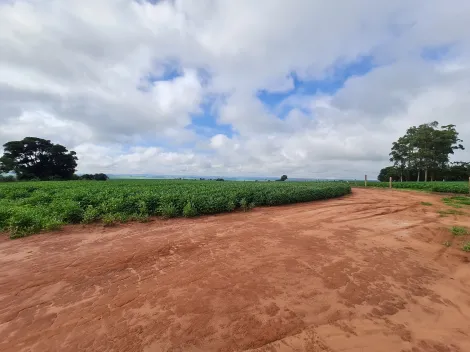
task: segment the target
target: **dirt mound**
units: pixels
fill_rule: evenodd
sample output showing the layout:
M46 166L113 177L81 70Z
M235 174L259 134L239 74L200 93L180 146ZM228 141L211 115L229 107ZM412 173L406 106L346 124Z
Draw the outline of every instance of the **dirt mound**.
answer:
M237 213L192 219L181 219L105 228L96 226L70 227L58 233L38 235L14 241L0 239L0 351L318 351L407 351L470 351L470 278L469 255L460 249L463 239L453 237L447 229L455 225L470 227L470 217L466 215L441 216L437 211L446 208L439 196L399 191L358 189L350 196L340 199L271 208L260 208L248 213ZM422 205L423 200L434 205Z

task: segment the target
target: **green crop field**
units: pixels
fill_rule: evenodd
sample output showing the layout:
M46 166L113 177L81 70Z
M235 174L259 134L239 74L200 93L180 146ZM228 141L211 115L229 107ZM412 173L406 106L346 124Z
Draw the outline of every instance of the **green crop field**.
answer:
M233 211L238 208L246 210L256 206L267 206L326 199L341 196L352 192L347 182L258 182L170 180L118 180L105 182L93 181L33 182L0 183L0 231L9 232L11 238L20 237L46 230L58 229L62 224L101 222L105 224L135 220L145 221L150 216L176 217L183 216L187 217Z
M392 185L393 188L402 189L410 189L427 191L432 192L454 193L461 194L469 194L469 186L468 182L393 182ZM386 182L368 181L367 187L388 188L390 183ZM350 181L350 186L364 186L364 181Z

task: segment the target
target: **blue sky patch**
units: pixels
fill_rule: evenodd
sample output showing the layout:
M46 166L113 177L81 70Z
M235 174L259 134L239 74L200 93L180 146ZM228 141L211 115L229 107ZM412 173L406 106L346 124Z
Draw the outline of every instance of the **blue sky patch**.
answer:
M429 61L440 61L446 58L449 54L452 48L452 44L445 44L447 45L442 45L426 47L422 49L421 54L421 56L424 60Z
M337 64L330 70L331 74L324 79L318 80L303 80L294 72L290 73L294 83L294 88L288 92L278 93L271 93L265 90L260 90L256 95L260 99L270 112L277 114L282 119L286 116L291 109L286 105L277 110L278 105L290 96L295 95L313 96L317 94L323 94L332 95L342 88L347 80L352 77L365 75L376 67L372 56L363 56L352 62L345 64Z

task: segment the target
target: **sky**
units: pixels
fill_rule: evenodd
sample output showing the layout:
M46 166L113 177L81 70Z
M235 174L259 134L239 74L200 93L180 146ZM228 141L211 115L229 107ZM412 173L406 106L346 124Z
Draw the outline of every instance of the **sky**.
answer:
M365 173L374 178L382 167L388 166L391 144L411 126L436 120L443 124L455 124L468 150L456 152L454 160L470 160L470 0L329 0L160 0L0 0L0 144L30 136L48 139L78 153L78 172L93 173L246 176L274 176L286 174L292 177L319 178L362 178Z

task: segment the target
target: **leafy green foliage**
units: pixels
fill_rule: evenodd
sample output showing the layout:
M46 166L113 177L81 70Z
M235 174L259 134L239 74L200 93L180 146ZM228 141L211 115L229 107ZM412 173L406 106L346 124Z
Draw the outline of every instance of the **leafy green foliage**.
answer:
M467 228L459 226L453 226L451 229L452 234L455 236L464 236L469 234Z
M98 173L96 174L86 174L79 176L75 176L80 180L90 180L103 181L107 181L109 178L106 174L102 173Z
M150 216L157 215L168 218L184 216L192 216L234 211L238 207L248 210L256 206L267 206L310 201L336 197L351 193L350 185L345 182L238 182L234 181L216 182L181 180L115 180L101 183L93 181L35 182L0 183L0 231L9 231L12 237L19 237L46 230L57 229L61 224L102 222L107 225L131 220L146 221Z
M469 194L469 186L468 182L393 182L392 187L398 189L406 189L421 190L431 192L451 193L462 194ZM390 183L386 182L368 181L367 187L388 188ZM364 181L350 181L349 183L353 186L364 186Z
M183 216L186 217L193 217L197 215L197 211L194 206L193 206L191 202L188 201L188 202L183 209Z
M450 210L442 210L437 212L443 217L446 217L448 215L462 215L466 214L464 212L452 209L448 209Z
M467 242L462 248L462 250L466 252L470 252L470 242Z
M178 216L178 212L177 209L174 204L170 203L169 203L162 205L162 206L160 210L161 215L165 218L171 218L176 217Z
M4 154L0 159L0 173L14 172L19 180L30 180L34 179L47 180L53 180L72 179L74 173L77 166L77 157L74 151L68 151L67 148L59 144L54 144L49 140L33 137L27 137L20 141L11 141L3 145L4 149Z
M100 218L100 214L97 208L93 207L93 205L88 205L85 209L83 214L82 223L92 223L96 221Z
M8 228L11 234L10 237L15 238L23 237L40 231L45 223L41 214L30 207L24 207L16 210L8 220Z
M406 134L393 143L390 155L390 161L394 163L393 168L394 172L383 168L379 176L379 181L384 181L384 173L395 179L406 180L411 180L411 173L415 173L417 181L421 181L423 175L426 182L429 175L436 176L437 173L449 168L449 155L454 153L455 150L463 150L462 140L458 138L459 134L454 125L449 125L438 127L439 123L436 121L411 127L406 132ZM456 165L457 167L466 169L464 165ZM470 170L467 168L467 178Z
M249 206L247 201L244 197L240 202L240 207L244 212L245 210L245 212L249 210Z
M442 201L447 205L456 208L462 208L466 206L470 206L470 197L460 196L455 196L453 197L447 197L442 199Z

